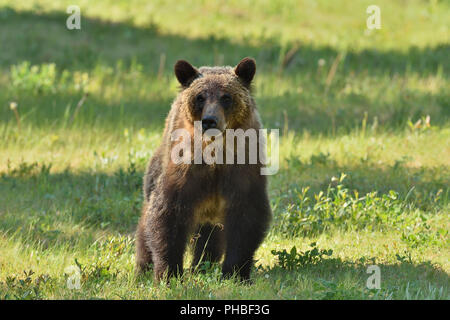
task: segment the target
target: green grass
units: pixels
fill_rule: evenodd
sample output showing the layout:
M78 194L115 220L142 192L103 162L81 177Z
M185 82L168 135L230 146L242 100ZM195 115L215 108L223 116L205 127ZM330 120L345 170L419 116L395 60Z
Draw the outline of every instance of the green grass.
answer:
M372 1L231 1L220 3L200 1L182 5L176 1L57 1L39 0L23 2L0 0L0 207L0 299L84 299L89 298L138 299L449 299L450 252L449 247L450 124L449 3L438 1L380 1L382 30L366 31L366 8ZM268 237L257 252L252 285L242 285L232 280L220 281L220 266L206 266L206 273L186 271L183 280L173 280L169 286L154 283L150 274L139 278L134 275L134 232L142 204L141 184L146 162L160 142L165 118L178 87L171 67L181 57L197 65L234 64L247 55L256 58L255 97L266 128L281 128L280 172L269 178L269 191L274 217ZM70 31L65 28L66 8L70 3L81 6L82 29ZM76 265L81 268L81 290L69 290L65 268ZM367 289L367 265L379 265L381 272L381 289ZM16 113L10 108L11 102L17 103ZM186 266L192 256L187 252Z

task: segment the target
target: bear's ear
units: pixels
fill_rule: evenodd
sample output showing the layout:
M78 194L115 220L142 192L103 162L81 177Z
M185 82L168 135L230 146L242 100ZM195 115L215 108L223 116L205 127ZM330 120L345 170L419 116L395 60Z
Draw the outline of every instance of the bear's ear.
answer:
M174 68L175 74L180 84L184 87L188 87L194 79L198 77L200 73L199 73L197 69L190 64L190 63L184 60L178 60L175 65Z
M246 87L249 87L251 82L252 81L256 71L256 64L254 59L247 57L243 59L242 59L235 69L235 73L241 80Z

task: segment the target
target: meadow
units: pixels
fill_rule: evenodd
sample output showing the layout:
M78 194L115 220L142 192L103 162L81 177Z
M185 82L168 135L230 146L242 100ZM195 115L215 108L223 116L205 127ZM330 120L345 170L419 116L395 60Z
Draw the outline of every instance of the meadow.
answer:
M450 247L449 239L450 219L450 84L449 3L445 1L327 1L323 0L283 1L256 0L220 1L30 0L26 1L0 0L0 299L449 299ZM185 59L195 65L235 65L245 56L255 57L258 66L253 91L265 128L280 128L280 171L269 178L269 193L274 217L269 234L257 252L252 286L220 278L220 266L208 264L195 271L186 270L192 254L186 254L184 279L172 279L169 285L154 283L151 273L138 278L134 273L134 234L142 203L142 177L147 162L160 142L165 118L179 87L172 70L176 60ZM381 30L366 29L366 7L374 3L381 8ZM66 29L66 7L75 4L81 8L81 30ZM379 266L380 288L367 287L369 265ZM80 289L68 287L74 265L80 270Z

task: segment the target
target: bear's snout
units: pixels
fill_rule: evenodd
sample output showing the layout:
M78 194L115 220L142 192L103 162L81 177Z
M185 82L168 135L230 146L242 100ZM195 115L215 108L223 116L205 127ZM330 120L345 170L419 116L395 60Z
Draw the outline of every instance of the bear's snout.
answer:
M213 116L206 116L202 118L202 125L203 131L205 131L209 129L212 129L217 128L218 124L218 120L217 117Z

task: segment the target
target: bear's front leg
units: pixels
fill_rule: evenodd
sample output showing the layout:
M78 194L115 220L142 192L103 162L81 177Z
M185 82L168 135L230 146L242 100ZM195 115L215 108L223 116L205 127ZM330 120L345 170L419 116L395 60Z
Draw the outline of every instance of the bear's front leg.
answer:
M234 274L238 275L242 281L249 280L254 254L257 249L263 240L271 219L271 211L268 199L264 190L258 186L250 193L239 194L237 191L235 197L230 200L225 223L226 243L226 253L222 269L223 277L229 277Z
M167 274L167 278L174 276L181 276L183 272L183 257L186 246L190 224L188 223L189 219L189 210L183 209L173 202L165 199L157 199L149 208L147 221L149 230L148 236L149 246L151 250L154 267L154 272L155 280L159 282Z

